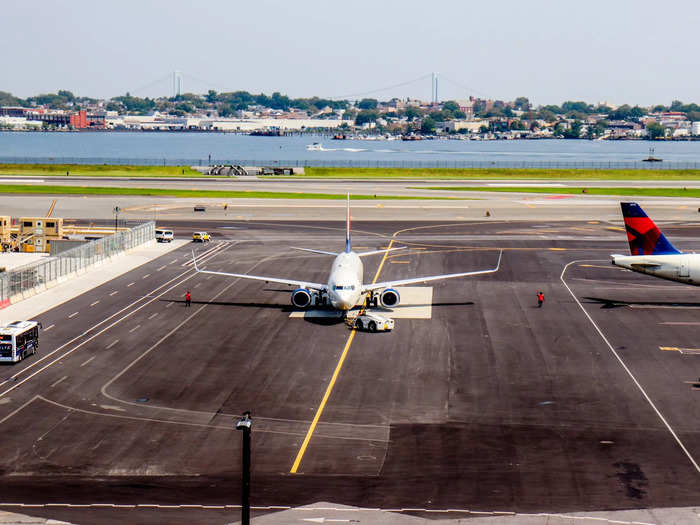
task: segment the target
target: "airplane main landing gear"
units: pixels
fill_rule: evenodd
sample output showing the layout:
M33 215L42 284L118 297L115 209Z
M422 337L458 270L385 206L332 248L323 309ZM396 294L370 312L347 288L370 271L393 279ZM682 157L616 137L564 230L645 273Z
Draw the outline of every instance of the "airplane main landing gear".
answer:
M369 294L367 298L367 305L370 306L377 307L378 305L378 298L373 291L368 293Z

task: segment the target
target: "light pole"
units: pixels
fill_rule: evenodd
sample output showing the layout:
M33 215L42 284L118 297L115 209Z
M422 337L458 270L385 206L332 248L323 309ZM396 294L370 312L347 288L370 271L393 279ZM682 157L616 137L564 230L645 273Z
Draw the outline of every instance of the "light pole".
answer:
M117 233L118 223L118 215L121 210L119 206L115 206L114 208L115 220L115 224L114 228L115 230L115 234Z
M237 421L235 429L243 431L242 450L242 472L241 495L241 525L250 525L250 475L251 453L251 427L252 421L250 417L251 411L245 411L242 418Z

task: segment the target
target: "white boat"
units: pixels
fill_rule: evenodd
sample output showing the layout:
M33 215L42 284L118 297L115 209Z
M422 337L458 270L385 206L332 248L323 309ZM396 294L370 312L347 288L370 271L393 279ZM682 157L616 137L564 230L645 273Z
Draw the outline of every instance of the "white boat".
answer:
M314 143L306 146L306 149L309 151L323 151L323 148L321 144L316 142Z

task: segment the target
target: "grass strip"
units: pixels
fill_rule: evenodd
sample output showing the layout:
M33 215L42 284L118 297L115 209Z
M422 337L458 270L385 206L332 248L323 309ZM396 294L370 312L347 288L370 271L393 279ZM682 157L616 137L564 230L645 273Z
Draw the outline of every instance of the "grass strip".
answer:
M700 188L646 188L624 187L609 188L605 187L532 187L521 186L507 187L494 187L462 186L460 187L417 187L412 189L451 191L488 192L523 193L566 194L575 194L621 196L664 197L677 197L700 198Z
M306 167L304 178L339 178L360 179L391 178L408 179L486 179L536 180L541 179L554 180L700 180L700 170L625 169L550 169L482 168L466 169L432 168L366 168Z
M700 170L626 169L531 169L509 168L356 168L331 167L305 167L305 175L292 177L303 179L309 178L330 179L346 178L351 179L394 179L441 180L490 179L537 180L542 179L559 180L700 180ZM178 177L193 178L210 177L200 173L188 166L142 166L79 164L0 164L0 175L39 176L66 176L67 171L70 176L93 177ZM293 176L264 176L271 179L280 178L288 179Z
M67 173L71 176L110 177L205 177L201 173L188 166L147 166L68 164L0 164L0 175L16 175L63 176Z
M245 191L221 191L154 188L93 187L83 186L21 185L1 184L0 189L0 194L41 194L64 195L123 195L165 197L188 198L222 198L237 199L241 198L280 199L308 199L341 200L347 199L345 194L285 192ZM428 200L424 197L413 196L368 195L351 194L351 200ZM455 200L449 197L437 197L436 199L430 198L429 200Z

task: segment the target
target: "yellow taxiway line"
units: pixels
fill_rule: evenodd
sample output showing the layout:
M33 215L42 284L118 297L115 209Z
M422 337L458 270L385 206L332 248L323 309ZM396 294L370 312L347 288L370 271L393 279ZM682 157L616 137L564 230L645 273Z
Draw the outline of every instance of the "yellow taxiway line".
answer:
M304 439L293 464L290 470L290 474L296 474L310 441L329 399L342 367L357 331L353 329L348 339L328 385L324 395ZM372 284L376 283L387 257L389 252L385 252L384 256L378 268L374 278ZM388 249L392 246L394 239L392 238L389 244Z
M700 348L690 348L670 347L660 346L659 349L663 351L676 351L682 354L696 355L700 355Z

